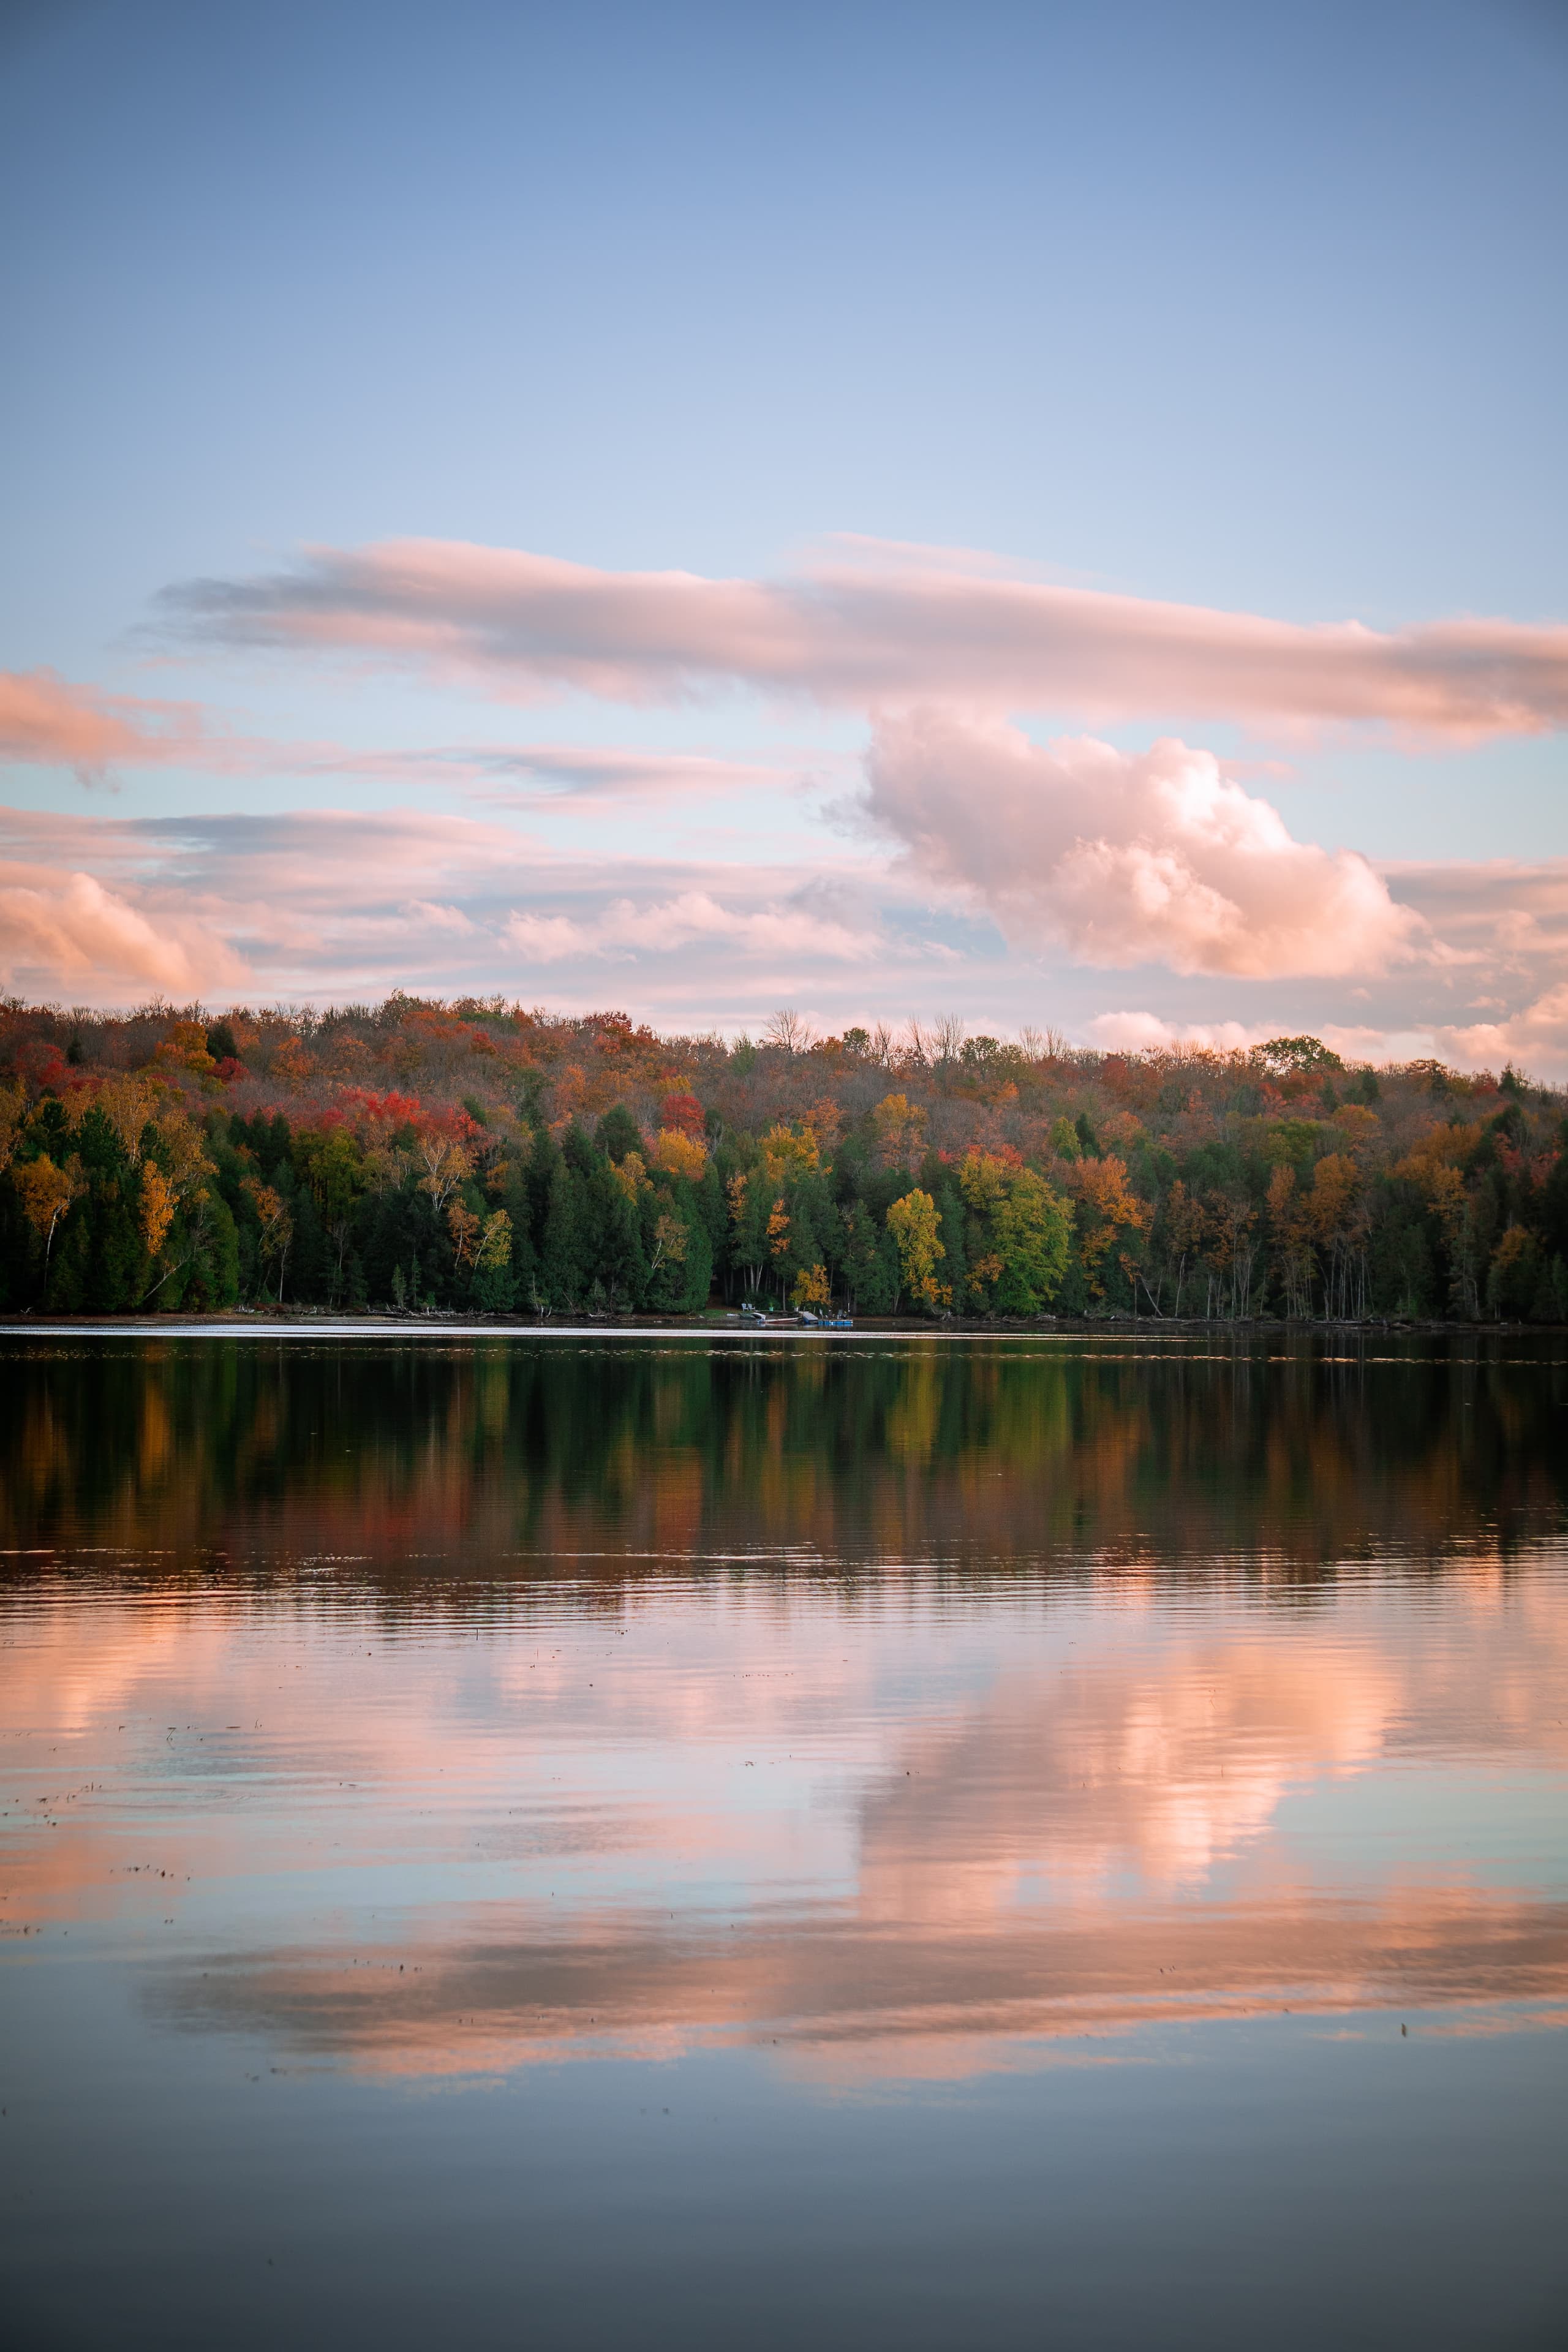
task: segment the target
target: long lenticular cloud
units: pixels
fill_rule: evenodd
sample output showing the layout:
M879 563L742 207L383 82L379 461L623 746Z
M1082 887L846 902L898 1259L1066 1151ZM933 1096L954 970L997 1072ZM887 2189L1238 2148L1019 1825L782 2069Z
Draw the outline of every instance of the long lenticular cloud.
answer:
M987 709L1073 711L1100 721L1174 715L1300 723L1378 722L1412 735L1461 741L1553 730L1568 723L1568 627L1464 617L1385 633L1352 621L1311 625L1002 576L973 562L890 551L858 562L827 562L784 580L707 579L686 572L613 572L523 551L437 541L401 541L354 551L313 550L290 570L248 580L193 582L164 592L164 610L184 633L228 646L319 650L477 673L496 693L527 699L568 688L623 701L668 700L734 683L858 709L949 700Z

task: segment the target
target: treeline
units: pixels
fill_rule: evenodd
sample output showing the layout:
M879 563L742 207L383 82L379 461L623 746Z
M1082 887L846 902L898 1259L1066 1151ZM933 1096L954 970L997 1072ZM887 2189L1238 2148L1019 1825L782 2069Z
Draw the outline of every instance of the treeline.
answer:
M760 1039L663 1038L616 1013L569 1021L493 1002L440 1004L398 996L379 1006L311 1014L150 1007L124 1018L0 1006L0 1307L12 1312L161 1312L246 1303L515 1314L695 1312L713 1301L986 1318L1126 1312L1157 1317L1568 1318L1568 1124L1562 1097L1512 1073L1464 1075L1433 1063L1350 1067L1312 1037L1282 1038L1247 1053L1092 1054L1031 1032L1016 1043L965 1035L957 1024L815 1039L786 1013Z

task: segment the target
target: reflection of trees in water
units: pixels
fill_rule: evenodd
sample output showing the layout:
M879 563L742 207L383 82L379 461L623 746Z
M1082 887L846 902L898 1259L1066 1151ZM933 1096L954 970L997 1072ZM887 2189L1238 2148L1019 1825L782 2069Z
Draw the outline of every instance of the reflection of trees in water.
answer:
M1568 1472L1561 1434L1568 1381L1548 1342L1440 1340L1330 1357L1311 1341L1183 1351L948 1345L935 1339L840 1348L496 1341L332 1345L117 1340L100 1349L21 1347L0 1360L0 1526L5 1543L104 1545L131 1551L357 1555L372 1571L426 1554L494 1575L515 1555L816 1552L837 1561L1008 1559L1094 1552L1126 1560L1273 1555L1289 1574L1362 1550L1509 1542L1561 1520Z

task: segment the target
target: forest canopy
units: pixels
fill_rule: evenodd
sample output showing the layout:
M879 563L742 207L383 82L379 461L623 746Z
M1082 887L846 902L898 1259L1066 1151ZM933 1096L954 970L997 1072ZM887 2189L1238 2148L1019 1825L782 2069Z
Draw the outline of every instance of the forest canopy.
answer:
M694 1313L716 1302L882 1315L1026 1318L1047 1315L1568 1319L1568 1102L1512 1072L1462 1074L1432 1061L1351 1066L1313 1036L1285 1036L1240 1053L1187 1047L1120 1055L1072 1047L1053 1033L967 1036L959 1022L822 1036L785 1012L758 1039L661 1035L616 1012L563 1017L493 999L446 1003L395 994L380 1005L308 1010L150 1006L122 1016L0 1003L0 1311L115 1313L268 1305L503 1314Z

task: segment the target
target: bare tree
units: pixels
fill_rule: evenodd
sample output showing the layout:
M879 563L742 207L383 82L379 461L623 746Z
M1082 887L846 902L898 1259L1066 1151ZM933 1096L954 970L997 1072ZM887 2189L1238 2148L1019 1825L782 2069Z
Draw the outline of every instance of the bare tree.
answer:
M965 1036L965 1024L963 1019L953 1013L938 1016L933 1031L935 1053L934 1057L939 1066L952 1065L960 1058Z
M793 1055L806 1051L812 1041L812 1023L795 1010L785 1008L774 1012L770 1017L763 1030L763 1042Z
M1041 1049L1041 1057L1047 1062L1055 1064L1063 1062L1067 1057L1069 1050L1068 1038L1064 1033L1053 1025L1048 1025L1044 1033Z

